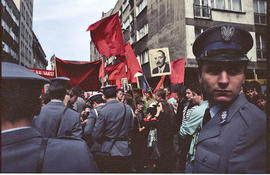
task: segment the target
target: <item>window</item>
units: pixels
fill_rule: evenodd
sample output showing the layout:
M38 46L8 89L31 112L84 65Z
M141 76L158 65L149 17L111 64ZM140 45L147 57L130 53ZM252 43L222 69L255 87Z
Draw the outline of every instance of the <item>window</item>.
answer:
M140 64L141 65L145 63L149 62L148 51L149 50L146 50L144 51L140 54L137 56L138 61Z
M6 51L4 52L9 53L9 49L8 45L4 42L2 40L2 47L3 51Z
M122 7L123 13L129 4L129 1L127 0L125 0L122 6Z
M241 4L241 0L228 0L228 8L229 10L238 11L242 11Z
M208 0L194 0L194 15L195 17L199 17L210 18L211 16L211 9L209 5Z
M123 24L123 29L128 29L126 28L130 25L130 21L128 17L127 19Z
M211 6L214 8L221 9L225 9L225 0L211 0Z
M263 34L256 33L256 46L257 60L260 61L265 61L266 59L266 43L265 36L261 35Z
M241 12L242 10L242 5L241 0L211 0L211 7L217 9L229 10L233 11L237 11Z
M266 4L267 4L265 0L255 0L253 1L254 11L254 20L255 24L267 24L267 20L266 16L267 18L266 11L267 7Z
M148 34L148 24L145 25L137 31L137 41L138 41L146 35Z
M142 12L140 11L144 11L143 10L147 5L147 0L142 0L140 4L137 6L136 7L136 16L137 16Z

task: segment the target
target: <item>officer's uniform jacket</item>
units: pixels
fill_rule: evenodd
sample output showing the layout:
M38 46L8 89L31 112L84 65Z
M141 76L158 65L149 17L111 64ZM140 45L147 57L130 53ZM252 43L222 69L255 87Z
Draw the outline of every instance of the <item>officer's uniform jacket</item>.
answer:
M31 173L36 172L37 164L40 158L41 151L41 147L42 135L35 129L31 127L7 132L1 134L1 155L2 153L1 162L1 166L2 172L11 172L15 173L20 172L24 172ZM53 172L55 173L60 172L64 173L69 172L75 173L84 172L98 172L96 164L85 142L80 139L74 138L64 139L66 138L52 139L51 137L48 141L44 159L42 172Z
M195 173L264 173L266 165L266 117L265 113L255 106L247 101L243 94L240 94L230 107L225 112L223 111L218 112L215 116L204 125L199 135L196 146L196 151L194 164L192 172Z
M93 136L95 140L102 144L101 152L109 152L110 147L112 143L111 139L116 138L116 140L116 141L110 153L111 153L112 156L127 156L131 155L131 150L129 147L128 138L128 134L132 131L133 127L134 123L133 125L134 120L132 110L130 106L119 102L116 100L112 100L106 103L105 103L97 118L93 133ZM122 122L120 122L124 114L124 106L126 107L126 111L125 120L122 127L121 126L120 132L118 137L117 139L116 137L118 128L121 123Z
M39 115L34 118L33 122L33 126L40 132L42 136L47 137L53 137L68 136L72 136L80 138L82 137L82 128L80 120L80 114L73 110L68 108L65 113L59 128L58 135L57 132L56 134L57 130L58 123L63 112L66 107L63 102L56 102L50 101L47 105L43 106Z
M100 112L101 112L102 108L103 108L104 104L101 104L101 105L95 108L96 109L91 109L87 119L88 120L84 129L84 137L83 137L88 143L92 143L93 141L92 135L95 124ZM94 142L92 146L91 144L91 151L95 152L96 151L100 151L101 149L101 145L96 142Z

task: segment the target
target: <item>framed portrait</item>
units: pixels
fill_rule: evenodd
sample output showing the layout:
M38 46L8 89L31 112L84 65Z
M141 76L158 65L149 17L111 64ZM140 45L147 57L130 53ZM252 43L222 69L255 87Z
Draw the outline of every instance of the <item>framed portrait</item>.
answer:
M160 48L158 49L153 49L149 50L149 60L151 73L151 77L166 75L172 74L171 73L170 58L169 53L169 49L167 48Z

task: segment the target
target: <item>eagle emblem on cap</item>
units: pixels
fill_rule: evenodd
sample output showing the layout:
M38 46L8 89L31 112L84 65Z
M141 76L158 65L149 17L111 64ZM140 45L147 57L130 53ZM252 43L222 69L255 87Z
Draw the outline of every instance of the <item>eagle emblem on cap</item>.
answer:
M231 41L232 38L234 34L235 30L236 29L232 26L222 26L221 29L221 36L223 40L227 42L230 41Z

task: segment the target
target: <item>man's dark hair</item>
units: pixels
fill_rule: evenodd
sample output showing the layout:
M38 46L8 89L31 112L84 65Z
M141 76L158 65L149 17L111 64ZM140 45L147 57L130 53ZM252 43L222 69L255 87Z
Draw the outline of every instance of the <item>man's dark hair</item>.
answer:
M203 90L200 84L198 83L193 83L190 87L190 89L191 91L196 93L196 94L201 96L203 94Z
M245 93L249 90L254 90L254 89L258 92L256 93L261 93L261 86L258 81L254 81L256 80L252 81L248 82L250 81L246 81L243 87L243 89Z
M1 118L6 121L8 121L12 123L15 123L21 120L26 120L30 122L31 122L34 116L39 114L41 106L41 98L40 100L41 89L42 85L33 83L33 81L25 80L19 80L13 81L5 80L1 80L1 85L2 83L1 90ZM18 86L21 86L20 85L25 87L19 89Z
M124 90L120 88L119 87L116 91L116 94L120 91L124 92Z
M43 93L41 96L42 101L43 99L44 104L46 104L50 102L51 98L49 94L47 93Z
M110 91L108 92L103 92L104 95L106 99L111 98L116 98L116 91Z
M166 91L163 89L158 89L156 92L156 94L157 96L163 98L161 99L166 100Z
M70 94L71 97L75 96L79 96L77 97L81 96L82 91L80 90L82 89L78 88L78 86L76 86L72 88Z
M75 95L79 97L79 96L82 97L83 97L84 90L83 92L83 90L78 84L74 86L71 90L72 91L74 91Z
M65 86L59 85L56 86L52 85L50 87L49 85L48 92L48 93L52 99L55 99L64 100L64 98L66 94L66 90Z
M181 86L177 86L176 91L177 94L179 98L185 98L186 94L186 87L183 85L179 85Z
M144 102L143 100L138 100L140 99L136 100L136 105L141 104L142 104L143 106Z
M166 59L166 55L164 51L162 50L158 50L156 51L162 53L162 54L164 58L165 61Z

